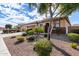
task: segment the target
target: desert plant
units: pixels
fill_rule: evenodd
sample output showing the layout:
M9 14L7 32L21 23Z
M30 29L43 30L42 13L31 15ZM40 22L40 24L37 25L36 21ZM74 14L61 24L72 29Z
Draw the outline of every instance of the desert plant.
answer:
M21 42L25 41L24 37L17 37L17 39L20 43Z
M44 29L41 27L37 27L36 29L35 27L35 32L42 33L44 32Z
M76 49L77 48L77 44L76 43L72 43L71 46L72 48Z
M16 38L16 36L12 36L11 38Z
M52 50L52 46L50 42L48 41L50 40L45 39L41 39L37 41L35 45L35 51L36 51L38 55L42 56L46 56L50 55L50 53Z
M33 29L28 29L24 31L27 32Z
M25 32L28 34L26 35L33 35L34 33L34 31L33 30L29 30Z
M8 30L3 30L3 33L8 33Z
M33 30L31 30L26 33L29 35L33 35L34 34Z
M67 34L67 35L72 42L78 42L79 40L79 34L74 33L71 33Z

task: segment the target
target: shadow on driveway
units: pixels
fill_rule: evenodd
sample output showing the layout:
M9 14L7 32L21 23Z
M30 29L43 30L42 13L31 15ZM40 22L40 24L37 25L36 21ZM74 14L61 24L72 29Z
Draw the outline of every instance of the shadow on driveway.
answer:
M52 43L52 46L55 47L55 48L66 56L72 56L69 54L64 50L58 47Z
M51 39L54 39L63 41L71 43L71 42L67 36L68 35L62 34L57 35L59 34L52 34L51 37Z

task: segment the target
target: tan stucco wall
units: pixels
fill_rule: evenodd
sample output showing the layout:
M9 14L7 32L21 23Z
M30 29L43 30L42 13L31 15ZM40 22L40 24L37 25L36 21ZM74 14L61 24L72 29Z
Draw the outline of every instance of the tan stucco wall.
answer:
M65 27L65 20L60 20L60 27Z
M70 24L65 20L67 19L62 19L64 20L60 20L60 26L63 27L70 26Z
M69 23L65 20L67 19L62 19L64 20L60 20L60 27L63 27L70 26ZM37 24L36 23L34 24L25 25L21 26L21 29L27 29L27 26L31 25L35 25L36 28ZM44 26L45 26L46 23L50 23L48 20L47 22L39 23L39 27L41 23L43 27ZM53 24L51 24L53 28L54 20L53 22L53 19L51 23ZM30 27L28 28L33 28L31 27Z
M73 31L74 30L79 30L79 26L69 26L69 32Z

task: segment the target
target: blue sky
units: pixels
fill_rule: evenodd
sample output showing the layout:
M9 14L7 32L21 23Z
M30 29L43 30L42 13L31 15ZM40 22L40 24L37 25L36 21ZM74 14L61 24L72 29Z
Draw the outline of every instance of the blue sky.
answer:
M14 26L18 24L31 22L44 19L46 17L44 15L40 15L37 13L37 9L35 8L29 8L28 4L24 3L0 3L0 27L4 27L6 23L7 24L12 24ZM79 24L79 11L75 11L77 12L71 13L73 14L69 16L69 21L70 19L71 24Z
M72 13L69 17L69 19L72 25L75 24L79 24L79 11L76 11Z

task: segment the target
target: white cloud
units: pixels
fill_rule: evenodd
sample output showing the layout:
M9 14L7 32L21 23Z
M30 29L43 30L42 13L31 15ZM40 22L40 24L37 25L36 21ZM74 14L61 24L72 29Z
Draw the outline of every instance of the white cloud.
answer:
M0 6L0 9L2 13L6 14L7 15L9 16L5 18L0 18L0 19L3 19L0 22L4 23L4 24L8 24L8 23L13 25L18 25L16 24L17 22L20 22L20 23L29 23L29 22L38 21L38 20L43 20L45 18L45 14L44 15L40 15L37 13L37 9L33 10L32 12L28 12L28 11L26 11L28 15L30 15L30 16L34 16L35 14L36 18L33 19L30 19L31 18L24 14L23 12L22 14L19 14L19 11L14 10L12 8L16 8L19 9L20 11L25 12L22 10L22 5L24 5L22 4L22 5L16 4L16 3L14 3L12 4L12 3L10 3L8 4L8 3L6 3L2 5L9 6L9 8L5 8ZM16 23L12 23L11 21L16 22ZM10 19L10 21L8 19ZM15 19L17 20L15 21ZM13 18L11 19L11 18ZM7 21L8 20L8 21Z
M34 16L32 15L39 15L37 13L37 9L33 10L33 11L28 13L28 15Z
M14 26L17 25L17 24L10 22L4 20L0 20L0 25L4 24L2 25L11 24Z
M2 5L7 6L9 6L9 8L13 7L14 8L20 8L21 6L17 3L2 3Z

